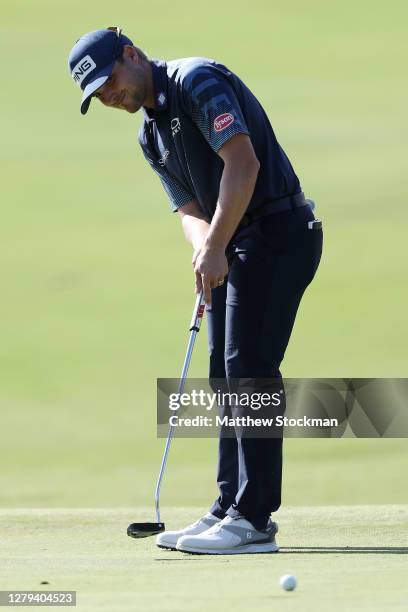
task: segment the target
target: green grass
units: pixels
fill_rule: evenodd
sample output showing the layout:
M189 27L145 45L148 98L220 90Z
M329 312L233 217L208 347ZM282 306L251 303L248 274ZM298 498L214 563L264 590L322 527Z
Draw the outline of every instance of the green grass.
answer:
M406 141L403 27L407 11L405 3L340 2L250 3L226 1L221 12L229 16L225 23L216 2L207 3L205 13L190 3L157 3L158 19L127 0L113 10L108 2L88 3L89 14L82 17L81 2L40 0L34 4L5 0L0 41L3 56L12 58L12 66L4 74L3 118L1 159L2 201L1 247L0 388L3 469L0 473L0 503L7 507L148 504L163 442L155 440L155 379L179 375L186 344L186 329L194 299L189 247L184 242L177 217L170 214L165 194L138 149L136 135L141 117L111 111L96 103L85 119L79 112L79 92L67 74L66 58L73 41L84 31L115 21L153 56L174 57L202 54L217 57L239 73L263 102L279 138L293 162L306 192L315 198L326 228L324 254L319 274L305 296L283 366L285 376L405 376L407 371L407 294L405 145ZM287 446L285 495L288 503L349 503L351 478L361 503L407 502L403 478L407 457L405 441L290 441ZM214 495L214 442L176 441L166 491L170 504L191 502L180 487L184 480L201 483L197 503L204 506ZM190 375L205 377L208 368L204 328L195 351ZM382 487L374 486L373 474L382 474ZM200 30L183 27L195 23L199 13Z
M278 609L283 611L306 610L358 611L406 610L406 562L408 535L408 507L401 505L389 506L359 506L303 507L287 508L275 516L280 526L278 541L282 551L273 555L209 556L194 556L156 549L153 539L133 540L126 536L127 523L137 520L149 520L152 511L140 507L136 515L132 510L119 508L106 510L82 509L4 510L0 512L0 526L2 534L2 555L5 559L0 568L0 588L4 590L77 590L77 611L115 610L196 611L217 610L226 605L240 611ZM165 517L166 525L177 528L198 517L199 508L166 508ZM286 573L292 573L298 578L298 588L293 592L284 592L279 585L279 577ZM42 586L40 581L47 581L50 585Z

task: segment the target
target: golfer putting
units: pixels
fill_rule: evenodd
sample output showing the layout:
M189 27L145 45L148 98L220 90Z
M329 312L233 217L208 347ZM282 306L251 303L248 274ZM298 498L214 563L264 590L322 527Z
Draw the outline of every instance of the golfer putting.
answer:
M322 252L322 229L302 191L298 177L276 138L265 111L246 85L226 67L211 59L195 57L169 61L152 60L116 27L88 33L78 40L69 56L69 73L82 90L81 113L86 114L94 97L106 106L134 113L143 108L144 118L139 134L139 141L146 160L158 175L170 200L171 207L180 217L185 236L192 246L196 293L203 293L208 321L210 360L209 379L252 380L256 391L257 381L281 381L280 368L304 291L315 275ZM157 535L157 546L187 552L213 554L265 553L278 551L275 539L277 527L270 517L281 505L282 439L237 436L219 438L218 475L219 496L205 516L180 531L164 531ZM230 410L228 406L220 406L221 412Z

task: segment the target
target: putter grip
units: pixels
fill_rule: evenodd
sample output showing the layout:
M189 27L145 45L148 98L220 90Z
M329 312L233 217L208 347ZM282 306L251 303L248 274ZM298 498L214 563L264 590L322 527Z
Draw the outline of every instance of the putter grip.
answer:
M190 325L189 331L194 331L199 332L201 324L205 309L205 303L204 299L203 292L199 292L201 293L197 296L195 305Z

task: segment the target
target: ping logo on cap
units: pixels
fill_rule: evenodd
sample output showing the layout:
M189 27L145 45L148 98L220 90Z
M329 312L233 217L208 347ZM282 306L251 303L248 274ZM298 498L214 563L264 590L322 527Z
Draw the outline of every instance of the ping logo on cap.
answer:
M74 81L80 86L82 82L88 75L92 71L96 68L96 64L90 56L91 55L87 55L81 59L75 66L72 70L71 75Z

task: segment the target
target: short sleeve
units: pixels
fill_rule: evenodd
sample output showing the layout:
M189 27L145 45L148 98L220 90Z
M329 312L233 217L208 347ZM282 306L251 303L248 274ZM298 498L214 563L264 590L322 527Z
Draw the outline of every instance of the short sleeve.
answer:
M232 85L228 80L228 76L209 66L204 66L196 69L184 79L183 85L185 98L193 120L213 150L217 152L233 135L241 133L249 135L249 131L244 119L240 105Z
M172 212L176 212L185 204L194 199L194 196L183 187L178 180L169 173L164 166L160 164L158 160L155 159L147 147L144 146L142 141L139 137L139 141L145 158L154 171L158 175L165 190L169 198Z

